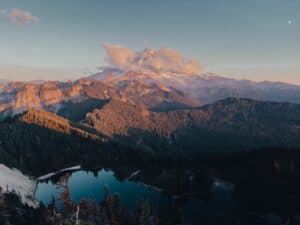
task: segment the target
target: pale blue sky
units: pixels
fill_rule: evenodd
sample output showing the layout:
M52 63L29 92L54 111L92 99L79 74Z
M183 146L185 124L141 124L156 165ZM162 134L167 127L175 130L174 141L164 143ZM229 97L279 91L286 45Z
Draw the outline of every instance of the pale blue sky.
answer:
M232 77L259 80L279 80L300 84L300 0L191 0L187 1L167 0L73 0L69 1L55 0L0 0L0 8L2 12L0 16L0 78L28 80L29 79L65 79L84 76L88 70L104 64L104 51L102 47L102 43L109 43L120 44L136 50L150 48L168 47L179 51L189 57L197 58L203 65L206 72L213 72ZM31 13L39 21L21 25L13 22L9 14L14 8Z

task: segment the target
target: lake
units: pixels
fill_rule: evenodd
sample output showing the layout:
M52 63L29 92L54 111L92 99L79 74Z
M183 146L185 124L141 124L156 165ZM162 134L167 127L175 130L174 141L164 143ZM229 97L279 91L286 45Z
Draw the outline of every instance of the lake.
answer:
M158 188L149 186L141 182L137 182L133 175L138 172L130 173L125 169L120 170L102 169L85 171L79 166L68 168L42 176L36 179L25 175L19 170L0 164L0 185L4 192L12 191L18 194L21 198L22 202L33 206L37 206L37 201L41 202L46 206L51 206L54 198L57 212L64 212L66 204L71 202L77 205L84 199L103 207L108 196L113 196L118 193L121 208L133 214L139 212L141 205L146 202L149 204L154 215L167 215L169 220L174 215L180 214L188 224L197 224L201 223L208 224L212 222L227 222L222 224L235 224L242 221L242 224L282 224L283 221L300 221L300 214L297 206L299 198L293 198L288 205L283 201L290 192L283 192L279 195L275 195L271 185L267 190L261 181L260 184L255 183L235 184L216 178L214 178L211 184L202 189L202 182L198 187L202 190L201 194L193 195L186 191L186 195L180 197ZM290 208L294 210L293 214L286 216L285 211L291 211ZM150 176L157 176L157 171L152 171ZM145 177L146 172L142 170L141 175ZM171 183L172 187L177 184Z
M56 200L56 206L59 210L62 206L62 202L60 197L64 190L68 190L70 198L74 202L79 203L81 199L85 199L94 200L100 203L100 202L104 201L107 191L111 193L119 193L121 201L121 206L130 209L136 209L141 201L148 201L154 210L166 207L178 208L184 215L193 216L212 216L217 213L224 213L229 216L234 212L235 203L232 198L233 185L217 179L213 182L209 199L204 199L198 196L190 196L178 199L174 196L169 196L163 192L139 182L131 181L127 179L123 180L118 180L112 170L101 169L95 173L95 172L81 170L79 171L71 172L63 182L60 180L63 175L54 179L43 180L38 182L35 197L46 205L49 205L54 197Z

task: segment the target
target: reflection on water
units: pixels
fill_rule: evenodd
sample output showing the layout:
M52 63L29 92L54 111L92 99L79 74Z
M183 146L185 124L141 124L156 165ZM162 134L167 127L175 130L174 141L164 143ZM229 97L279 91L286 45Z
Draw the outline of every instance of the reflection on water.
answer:
M157 204L162 194L150 188L138 183L126 180L124 181L120 181L115 177L113 172L102 169L97 175L92 172L84 171L80 171L73 173L70 177L68 181L68 185L70 194L72 200L78 203L82 199L88 199L95 200L99 202L103 200L105 196L105 187L112 193L119 193L122 198L122 204L130 208L136 207L138 201L145 200L149 201L153 204ZM36 198L48 205L52 200L53 196L58 197L63 190L57 183L55 184L50 180L46 182L39 182L36 193Z
M116 178L113 171L101 169L97 172L79 171L73 173L68 177L67 182L70 199L76 203L79 203L81 199L85 199L94 200L98 202L103 202L107 194L107 190L111 193L118 193L120 196L122 206L131 209L137 208L140 202L149 202L155 209L167 207L176 207L181 210L183 214L187 215L190 214L200 216L208 216L217 213L224 213L231 214L235 204L231 197L232 189L228 187L228 183L223 184L221 180L217 180L213 183L211 191L212 191L210 198L208 199L204 197L200 198L199 196L190 196L178 199L174 196L169 196L155 189L138 182L131 181L126 179L122 181ZM38 184L35 196L38 200L43 202L45 205L49 205L53 200L53 196L56 200L56 206L61 209L62 205L62 201L60 197L63 193L64 189L59 181L50 180L39 182Z
M101 169L92 171L78 170L70 170L56 173L52 176L47 176L44 180L38 179L35 195L36 199L42 202L49 207L55 206L57 212L68 213L63 215L72 216L76 212L76 208L80 205L81 209L88 209L89 213L93 212L94 208L98 214L109 216L108 210L110 205L114 203L115 193L118 193L120 205L125 211L132 212L121 218L134 218L135 213L141 214L143 207L147 209L145 203L149 204L151 211L151 215L161 219L178 221L182 221L179 217L173 218L176 214L184 218L185 223L177 223L180 224L226 224L243 224L247 225L254 224L284 224L290 220L290 224L300 224L299 208L295 206L300 204L297 198L293 198L289 205L284 204L285 196L291 192L280 192L281 195L274 195L273 186L265 185L262 179L258 182L231 183L220 179L215 178L211 184L197 192L203 185L200 182L197 189L193 189L193 193L199 193L196 195L189 194L189 186L184 190L182 196L174 195L156 188L126 178L131 178L139 176L137 172L130 175L126 170L122 171L117 169L114 173L112 170ZM288 210L292 215L286 215L275 208L279 205L281 206L280 210L284 212ZM157 171L153 171L151 176L157 177ZM169 182L171 186L176 187L177 184ZM163 173L167 176L172 176L172 173ZM293 207L295 213L286 207ZM0 172L4 174L5 170L2 168ZM96 206L88 202L96 202ZM146 174L143 170L142 175ZM266 198L268 201L264 204ZM273 209L270 205L274 205ZM263 211L260 209L267 209Z

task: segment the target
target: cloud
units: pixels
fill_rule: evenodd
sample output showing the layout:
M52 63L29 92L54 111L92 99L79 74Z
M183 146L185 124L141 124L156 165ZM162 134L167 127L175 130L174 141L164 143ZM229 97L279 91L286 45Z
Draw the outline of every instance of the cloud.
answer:
M119 45L109 44L104 44L104 48L106 52L106 59L109 64L122 70L148 70L158 72L170 72L174 73L195 74L199 74L201 71L201 65L196 59L192 59L184 57L181 53L173 50L169 48L149 49L145 49L141 51L134 51L127 48Z
M109 62L112 65L122 69L128 67L130 62L134 57L135 53L129 49L118 45L107 44L103 44L105 45L103 46L105 50L107 55L107 59Z
M0 11L0 15L5 17L7 19L14 24L19 25L27 25L40 22L39 21L39 18L35 16L30 12L19 9L13 9L9 10L1 9Z

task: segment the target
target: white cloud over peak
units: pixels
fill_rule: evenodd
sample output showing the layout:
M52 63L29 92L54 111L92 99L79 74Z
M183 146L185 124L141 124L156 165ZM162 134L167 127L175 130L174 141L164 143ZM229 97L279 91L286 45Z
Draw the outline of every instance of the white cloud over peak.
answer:
M106 52L106 59L111 66L116 67L122 70L148 70L158 72L167 72L189 74L199 74L201 71L201 64L195 59L187 58L180 53L176 51L169 48L149 49L145 49L141 51L134 51L128 48L119 45L109 44L104 44L103 46Z

